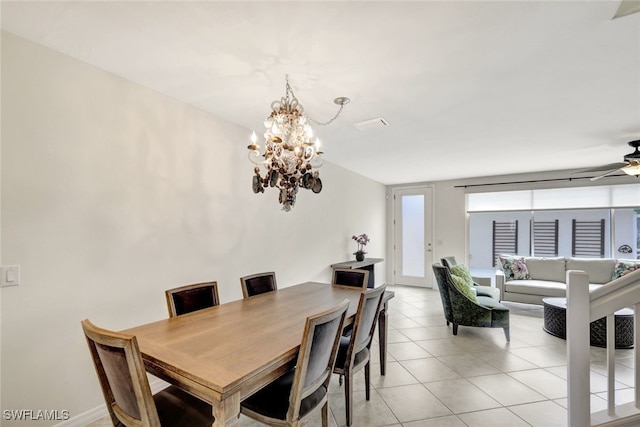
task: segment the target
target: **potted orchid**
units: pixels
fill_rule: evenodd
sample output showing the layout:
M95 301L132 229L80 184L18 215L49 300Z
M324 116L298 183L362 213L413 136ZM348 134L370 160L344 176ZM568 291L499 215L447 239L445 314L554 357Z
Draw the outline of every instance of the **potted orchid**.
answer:
M352 239L356 241L358 245L357 251L353 253L356 255L356 260L359 261L363 261L366 253L364 250L364 248L370 240L367 234L363 234L356 236L352 236Z

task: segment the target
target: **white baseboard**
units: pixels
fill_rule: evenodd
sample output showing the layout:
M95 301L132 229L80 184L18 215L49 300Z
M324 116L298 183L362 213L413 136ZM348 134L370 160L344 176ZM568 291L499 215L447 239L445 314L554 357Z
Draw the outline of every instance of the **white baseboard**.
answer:
M71 417L67 420L55 425L54 427L84 427L100 419L109 415L108 414L105 403L89 410Z
M98 406L71 417L69 419L55 425L54 427L84 427L104 417L108 417L108 413L105 403ZM152 379L150 377L150 387L152 394L154 394L169 386L170 384L162 380L156 378Z

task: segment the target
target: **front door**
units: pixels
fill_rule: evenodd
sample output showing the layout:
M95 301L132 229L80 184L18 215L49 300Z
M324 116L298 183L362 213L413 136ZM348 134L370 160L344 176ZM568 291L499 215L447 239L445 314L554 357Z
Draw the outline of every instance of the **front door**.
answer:
M394 211L394 284L409 285L433 288L432 281L433 276L431 268L433 262L432 223L432 187L416 187L395 189L393 193Z

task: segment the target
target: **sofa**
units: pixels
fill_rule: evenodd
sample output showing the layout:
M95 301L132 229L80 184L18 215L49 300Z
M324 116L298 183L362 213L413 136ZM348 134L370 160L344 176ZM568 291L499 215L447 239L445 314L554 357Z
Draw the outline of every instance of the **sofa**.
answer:
M514 255L499 255L501 270L496 271L496 286L500 291L500 301L508 301L542 305L542 299L548 297L566 297L566 272L570 270L577 270L586 272L589 276L589 286L590 292L627 273L640 268L640 260L622 260L610 258L577 258L555 257L551 258L537 257L526 257Z

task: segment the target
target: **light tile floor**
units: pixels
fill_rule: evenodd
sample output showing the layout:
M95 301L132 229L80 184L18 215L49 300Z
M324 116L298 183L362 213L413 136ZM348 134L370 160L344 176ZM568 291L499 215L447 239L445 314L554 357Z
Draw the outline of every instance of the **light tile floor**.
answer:
M388 286L397 295L389 304L388 363L386 376L380 376L377 341L373 350L371 399L366 402L364 394L364 377L361 371L356 377L354 388L354 426L379 427L467 427L504 426L567 427L566 342L542 331L543 306L510 303L511 343L506 342L502 329L459 327L458 336L453 336L451 326L446 326L438 290L399 286ZM604 349L592 347L591 400L592 412L605 409L606 403L602 396L606 395L606 355ZM633 384L631 365L633 350L618 350L616 373L619 404L632 399L631 388ZM331 426L345 427L344 390L334 374L330 390ZM241 415L241 427L254 427L260 424ZM99 427L111 425L107 417L89 425ZM316 413L309 425L320 426L320 410Z

